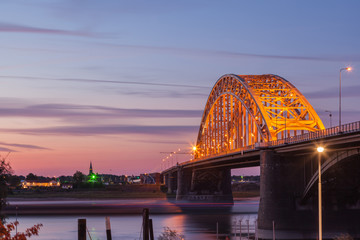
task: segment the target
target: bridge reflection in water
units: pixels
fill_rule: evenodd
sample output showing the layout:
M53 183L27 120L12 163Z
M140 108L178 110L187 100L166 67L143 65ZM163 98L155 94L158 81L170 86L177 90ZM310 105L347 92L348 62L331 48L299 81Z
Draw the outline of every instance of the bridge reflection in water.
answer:
M275 75L230 75L220 77L210 93L201 122L193 160L179 164L163 171L169 193L176 192L177 201L210 201L232 203L231 180L231 169L256 166L260 166L260 203L258 215L259 238L272 238L273 220L277 231L277 239L302 238L317 239L317 180L317 163L316 146L324 146L326 150L322 158L323 190L323 238L331 238L342 233L348 233L355 237L360 237L360 121L328 129L325 129L319 117L306 99L294 86L284 79Z

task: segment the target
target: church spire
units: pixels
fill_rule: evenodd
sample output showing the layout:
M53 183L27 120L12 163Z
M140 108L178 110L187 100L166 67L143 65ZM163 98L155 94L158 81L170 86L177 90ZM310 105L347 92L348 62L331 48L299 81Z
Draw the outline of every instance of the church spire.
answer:
M93 174L92 162L90 161L89 175Z

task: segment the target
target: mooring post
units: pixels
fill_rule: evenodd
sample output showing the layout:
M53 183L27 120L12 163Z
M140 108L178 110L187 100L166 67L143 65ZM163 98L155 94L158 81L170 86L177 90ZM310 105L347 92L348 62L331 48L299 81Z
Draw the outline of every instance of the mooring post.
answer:
M149 219L149 226L150 240L154 240L153 226L153 222L152 219Z
M86 219L78 219L78 240L86 240Z
M144 208L143 211L143 240L149 240L149 210L148 208Z
M255 240L258 240L257 235L257 218L255 221Z
M105 218L106 222L106 232L107 240L112 240L111 231L110 218L108 217Z
M275 221L272 221L273 229L273 240L275 240Z
M220 239L218 237L219 230L218 232L218 221L216 224L216 240Z
M246 220L247 224L248 238L249 239L250 239L249 226L249 220Z
M240 231L239 236L240 234L240 240L242 239L242 220L239 221L240 225Z

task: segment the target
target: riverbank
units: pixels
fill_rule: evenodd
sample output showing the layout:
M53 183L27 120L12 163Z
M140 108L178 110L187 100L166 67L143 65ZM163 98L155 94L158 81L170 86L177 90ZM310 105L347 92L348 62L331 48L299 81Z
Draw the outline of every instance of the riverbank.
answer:
M8 196L8 200L12 200L14 201L18 199L22 200L43 199L110 199L127 199L150 198L166 198L166 194L161 189L160 185L119 185L115 186L107 186L100 188L91 188L69 189L35 189L15 191L11 192Z
M50 190L46 189L37 189L14 191L10 192L8 196L8 201L18 201L47 200L75 199L84 200L100 200L123 199L161 199L174 198L176 195L167 195L160 185L120 185L116 186L109 186L101 188L95 188L73 189L66 190L62 189L54 189ZM252 190L233 191L233 195L234 199L259 197L259 190L255 189L250 189Z

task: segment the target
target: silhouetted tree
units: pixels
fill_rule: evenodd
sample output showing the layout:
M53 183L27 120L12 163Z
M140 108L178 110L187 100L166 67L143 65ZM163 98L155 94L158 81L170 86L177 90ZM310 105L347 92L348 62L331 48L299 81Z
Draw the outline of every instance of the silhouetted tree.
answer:
M12 172L12 170L8 162L6 162L6 158L0 156L0 214L5 204L6 206L7 188L7 183L8 179ZM1 218L3 217L1 216L0 216Z
M73 177L71 176L60 176L59 179L61 183L72 182L73 181Z
M21 181L20 177L15 175L11 175L10 177L9 175L9 179L8 181L10 185L10 186L15 187L21 186L20 185Z
M73 176L73 181L74 185L78 186L82 183L85 178L85 176L82 172L78 171L76 171Z
M34 175L36 174L30 173L26 176L26 180L38 180L38 176Z

